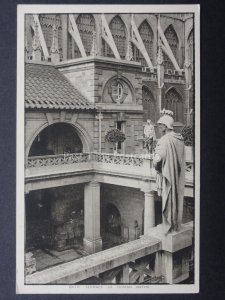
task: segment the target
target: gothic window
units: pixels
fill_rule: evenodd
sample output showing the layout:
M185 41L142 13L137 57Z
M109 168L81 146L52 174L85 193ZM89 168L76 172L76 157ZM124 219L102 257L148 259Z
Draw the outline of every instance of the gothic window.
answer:
M166 29L165 34L165 36L171 49L178 64L179 64L179 41L176 33L172 25L171 25ZM164 53L164 63L165 69L174 69L173 63L171 61L168 56Z
M183 123L183 103L182 98L175 88L171 88L166 94L165 99L165 108L169 110L173 111L174 115L174 121Z
M144 115L144 121L147 121L149 118L154 124L156 121L156 104L153 96L151 92L148 88L144 87L142 89L142 100Z
M95 21L93 16L89 14L80 14L77 19L76 22L80 35L85 51L88 57L90 55L93 42L93 33L95 30ZM68 54L69 58L76 58L81 57L81 54L77 45L74 41L70 34L69 36L68 41Z
M115 16L110 23L109 28L113 37L115 43L118 51L120 55L121 59L125 59L126 53L126 30L125 26L123 22L119 16ZM103 40L103 52L104 56L113 57L114 57L114 55L111 49L107 43Z
M192 64L193 67L193 58L194 60L193 53L193 30L192 30L189 35L187 43L187 51L189 60Z
M55 14L43 14L39 16L39 20L41 25L43 34L45 39L46 45L48 49L49 55L50 53L52 44L53 32L53 25L55 25L57 29L58 35L58 46L61 60L62 58L62 24L60 16Z
M145 46L147 52L151 60L153 57L153 32L150 26L147 21L145 21L140 25L139 30L139 32ZM141 53L137 48L137 47L133 45L133 50L134 60L140 62L141 62L141 64L146 66L147 65L146 61Z

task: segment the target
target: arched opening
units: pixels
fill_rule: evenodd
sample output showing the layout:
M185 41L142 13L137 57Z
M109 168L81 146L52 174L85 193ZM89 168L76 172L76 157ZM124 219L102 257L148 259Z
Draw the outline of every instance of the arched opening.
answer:
M168 43L178 64L179 64L179 40L177 35L172 25L171 25L166 29L165 33L164 33ZM165 69L174 69L174 66L169 57L164 53L164 65Z
M120 213L116 206L112 204L108 204L106 207L105 214L105 228L106 232L111 233L115 235L120 236L121 234L121 218Z
M94 17L90 14L80 14L77 18L76 22L80 35L86 54L89 56L91 52L93 41L93 33L96 29ZM81 54L79 49L77 45L71 36L72 35L69 35L68 42L68 54L69 58L76 58L81 57Z
M177 92L175 88L172 88L166 93L165 98L165 105L164 105L166 109L173 111L174 115L174 121L177 122L183 123L183 100L180 94Z
M146 121L149 119L154 123L156 123L156 104L153 96L150 90L144 86L142 89L142 100L144 115L144 121Z
M147 52L151 60L152 58L153 60L153 32L150 26L146 20L142 22L142 23L139 27L139 32L145 46ZM133 46L133 52L134 60L138 62L141 62L141 64L147 66L147 65L146 61L141 53L134 44Z
M81 140L74 128L70 124L62 123L57 123L49 126L42 130L36 137L32 144L29 152L29 156L33 156L54 155L68 153L81 153L83 150L83 145Z
M126 38L126 29L125 25L122 20L119 16L115 16L110 23L109 26L111 32L118 51L120 55L121 59L125 59L126 53L126 45L127 47ZM109 57L114 57L114 55L111 49L107 43L103 40L103 55Z

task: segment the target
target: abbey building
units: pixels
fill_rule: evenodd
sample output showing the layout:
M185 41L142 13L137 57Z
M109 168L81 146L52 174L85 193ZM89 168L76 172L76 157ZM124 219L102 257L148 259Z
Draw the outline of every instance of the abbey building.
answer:
M156 123L163 108L173 111L175 132L180 132L184 126L192 126L194 118L194 18L193 14L103 14L27 14L25 20L25 213L25 229L26 274L29 282L39 282L38 273L68 262L74 263L80 259L88 259L88 255L103 251L103 256L108 254L104 250L125 246L132 253L135 241L142 241L144 250L147 232L162 222L162 203L155 191L155 173L152 163L152 157L144 143L144 126L149 119L155 127L156 139L159 138ZM89 279L90 283L98 282L127 283L154 282L150 274L151 267L155 270L154 277L157 282L176 283L189 279L193 264L192 237L184 229L184 235L187 239L186 245L178 249L178 254L171 254L176 263L173 271L163 267L155 268L161 254L159 244L155 243L148 251L151 258L141 264L145 271L141 273L134 261L145 255L134 257L128 266L128 257L121 264L123 272L129 272L125 280L117 263L109 269L103 267L103 262L98 262L102 269L98 274L90 269L90 276L69 279L66 283L81 282ZM192 224L194 217L193 158L186 158L186 173L183 224ZM116 153L114 143L105 139L106 133L112 129L118 129L125 135L125 141L117 143ZM115 248L119 255L125 251Z

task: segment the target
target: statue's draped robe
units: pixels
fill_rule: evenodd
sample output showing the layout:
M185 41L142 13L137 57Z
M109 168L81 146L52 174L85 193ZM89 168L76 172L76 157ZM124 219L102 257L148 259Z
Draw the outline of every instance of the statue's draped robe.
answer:
M184 186L185 182L185 152L183 139L181 135L171 131L163 136L158 142L155 151L155 153L159 155L162 159L156 164L157 175L156 186L157 184L158 194L162 196L162 209L164 230L166 234L167 233L174 230L179 230L182 221L183 209Z

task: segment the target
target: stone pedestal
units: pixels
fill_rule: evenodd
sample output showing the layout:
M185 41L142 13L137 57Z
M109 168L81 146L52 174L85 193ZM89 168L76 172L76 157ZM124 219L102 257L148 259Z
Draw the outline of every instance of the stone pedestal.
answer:
M181 282L189 278L189 258L191 253L193 233L193 226L190 222L188 225L182 225L180 232L175 232L164 235L163 229L163 225L161 224L156 227L149 230L147 235L155 238L162 241L162 250L157 255L158 261L160 264L161 273L164 277L166 283L173 284Z
M100 183L96 182L91 182L85 185L84 196L84 237L83 241L84 251L85 251L90 254L97 252L102 250L102 240L100 236Z
M85 252L89 253L90 254L98 252L102 250L102 239L100 239L102 238L89 240L85 238L83 240L83 245Z

